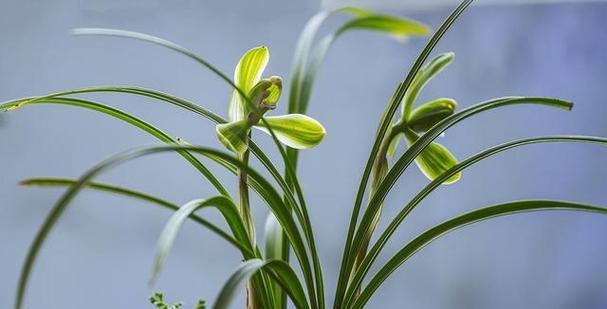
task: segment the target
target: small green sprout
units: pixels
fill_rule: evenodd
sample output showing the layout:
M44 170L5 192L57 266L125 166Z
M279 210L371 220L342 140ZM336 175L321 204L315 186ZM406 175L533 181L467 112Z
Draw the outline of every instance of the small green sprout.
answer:
M163 293L159 291L158 291L153 294L153 295L149 297L149 301L158 309L178 309L182 308L183 304L182 302L178 302L174 304L170 304L165 302Z

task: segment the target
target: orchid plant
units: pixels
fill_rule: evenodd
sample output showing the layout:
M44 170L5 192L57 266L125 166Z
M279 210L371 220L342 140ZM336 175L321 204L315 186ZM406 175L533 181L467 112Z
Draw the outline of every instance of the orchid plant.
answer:
M252 48L243 55L237 65L232 79L192 51L169 41L146 34L110 29L76 29L73 34L115 36L137 39L166 47L190 58L215 74L232 88L227 120L199 105L173 95L146 88L126 86L90 87L13 100L0 104L0 110L9 111L36 104L58 104L87 109L107 115L148 133L165 145L138 148L116 155L98 164L76 179L60 178L36 178L24 180L22 185L66 187L66 191L55 204L33 241L24 263L16 295L15 309L23 308L28 280L38 256L49 234L76 195L86 188L134 198L174 211L160 235L154 257L152 279L158 275L182 224L189 218L239 250L244 261L227 280L214 302L213 308L228 308L238 291L246 287L246 308L287 308L288 303L297 308L324 309L327 305L323 275L308 207L297 176L298 153L302 149L312 148L323 141L325 129L319 122L306 115L316 75L332 43L343 34L356 29L380 32L401 40L431 34L428 27L416 21L380 14L358 8L349 7L331 11L322 11L309 20L300 36L289 81L287 114L280 116L267 116L278 104L283 95L283 79L277 76L263 76L269 58L269 49L264 46ZM336 309L362 309L386 279L413 255L435 239L466 225L514 213L549 210L570 210L607 214L607 208L562 201L540 200L513 201L482 208L460 215L428 229L407 243L383 264L377 264L377 257L396 230L423 199L441 185L457 183L466 168L497 153L529 144L555 142L581 142L607 145L607 138L586 136L560 136L538 137L517 140L487 149L460 162L448 149L433 141L453 125L485 111L512 105L532 104L571 110L572 103L564 100L541 97L506 97L488 100L456 112L457 104L454 99L444 98L418 103L418 96L425 86L454 60L454 52L441 53L428 61L437 43L473 0L464 0L446 19L429 40L404 78L398 82L380 120L374 142L360 180L348 228L332 306ZM180 206L147 193L94 181L97 176L127 161L162 152L176 152L186 160L216 189L218 195L192 200ZM80 93L110 92L142 96L188 110L216 124L216 134L223 147L195 146L180 138L176 138L142 119L104 104L76 97ZM402 174L414 161L430 182L400 209L377 236L372 238L382 217L382 204ZM238 197L233 196L201 159L201 155L234 174L238 183ZM249 195L251 188L270 211L262 235L255 230L255 219L252 215ZM283 173L256 143L255 127L270 135L282 160ZM347 14L352 17L333 32L318 39L319 27L334 14ZM202 208L214 208L220 212L230 230L224 230L195 213ZM160 292L149 299L156 308L181 308L182 303L168 304ZM271 178L271 182L248 163L255 158ZM403 139L408 147L399 157L395 156ZM205 308L205 302L201 299L196 308ZM372 266L379 270L370 275Z

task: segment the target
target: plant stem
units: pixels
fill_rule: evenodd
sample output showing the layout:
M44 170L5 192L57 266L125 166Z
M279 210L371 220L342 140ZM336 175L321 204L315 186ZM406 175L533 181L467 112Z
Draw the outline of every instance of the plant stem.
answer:
M256 240L255 225L251 214L248 184L248 176L245 170L239 170L238 174L239 184L240 214L249 235L249 239L251 244L251 248L256 248ZM259 299L253 285L253 280L248 280L246 288L246 309L261 309L262 307ZM248 150L238 155L238 159L245 164L248 164L250 152Z
M400 133L401 123L398 123L388 130L378 152L373 165L371 184L370 186L369 201L375 193L378 186L380 185L388 171L388 162L386 157L389 146L393 138L394 138ZM374 214L374 218L366 233L361 247L357 253L350 276L352 278L359 268L363 260L366 256L369 244L373 233L383 211L381 204L376 213ZM360 287L356 292L355 297L360 293Z

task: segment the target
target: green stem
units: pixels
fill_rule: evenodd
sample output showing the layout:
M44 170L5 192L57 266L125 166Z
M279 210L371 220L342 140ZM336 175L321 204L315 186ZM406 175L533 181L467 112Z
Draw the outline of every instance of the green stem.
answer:
M249 192L248 187L248 175L245 170L239 169L238 173L239 187L240 213L249 236L252 249L256 247L256 238L255 225L251 213ZM248 280L246 288L246 309L258 309L263 308L256 292L254 288L254 284L253 280ZM245 152L238 154L238 158L243 164L248 165L250 153L247 149Z
M372 198L388 171L388 162L386 157L389 146L393 138L395 138L400 132L400 130L403 126L403 122L401 121L388 130L383 140L374 162L369 196L369 200ZM383 208L380 206L374 216L373 222L369 227L366 233L364 241L360 249L356 254L355 259L351 273L350 278L354 276L358 270L363 260L366 256L371 238L377 224L381 216ZM358 295L361 289L357 289L356 295Z

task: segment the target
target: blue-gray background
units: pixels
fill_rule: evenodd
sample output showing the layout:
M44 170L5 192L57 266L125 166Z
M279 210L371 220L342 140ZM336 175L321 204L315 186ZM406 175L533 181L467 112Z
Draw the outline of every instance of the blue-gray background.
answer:
M0 12L0 100L93 85L120 84L155 88L188 98L225 116L230 89L208 72L184 57L144 43L110 38L77 38L69 36L68 29L80 26L114 27L146 32L171 39L198 52L230 75L241 53L254 46L267 43L272 56L267 73L288 76L293 48L302 25L318 8L318 2L266 1L149 1L143 2L31 1L3 0ZM483 114L449 130L442 142L462 159L488 146L525 136L569 133L607 136L605 90L607 75L607 4L476 7L467 12L437 47L437 51L455 51L458 59L421 95L426 99L442 96L455 97L463 108L487 98L508 95L544 95L571 99L577 103L573 113L523 105ZM580 213L543 213L514 216L472 226L447 236L423 250L390 278L368 306L375 308L607 308L607 240L607 218ZM312 98L310 114L325 125L329 135L319 148L302 153L300 177L308 197L331 298L355 189L368 153L377 121L398 80L403 76L425 40L415 39L404 45L372 33L350 33L338 41L330 52ZM152 291L146 284L156 239L170 213L149 205L89 191L78 198L49 237L34 270L26 304L28 308L149 308L146 298ZM0 245L0 308L11 307L21 263L38 227L62 190L17 187L18 180L33 176L78 176L95 163L125 149L158 142L136 129L93 112L65 107L41 105L2 115L0 131ZM522 198L554 198L606 205L607 151L596 145L536 145L505 153L470 168L459 183L436 191L415 211L387 248L390 254L417 233L449 217L488 204ZM191 306L200 295L212 301L229 272L240 262L236 251L193 223L186 223L156 287L165 291L170 299L181 299ZM103 176L102 180L147 191L179 203L214 194L208 184L177 155L160 155L128 163ZM129 111L192 143L217 146L213 124L179 109L136 97L104 94L90 97ZM386 216L390 216L427 181L417 169L409 170L386 202ZM436 28L448 9L422 12L392 12L412 16ZM256 199L253 210L261 228L266 211ZM257 138L277 157L266 135ZM326 32L342 20L338 18L327 24ZM284 100L278 114L287 108ZM217 172L233 182L225 172Z

